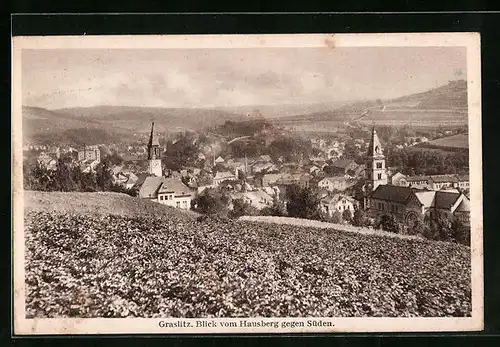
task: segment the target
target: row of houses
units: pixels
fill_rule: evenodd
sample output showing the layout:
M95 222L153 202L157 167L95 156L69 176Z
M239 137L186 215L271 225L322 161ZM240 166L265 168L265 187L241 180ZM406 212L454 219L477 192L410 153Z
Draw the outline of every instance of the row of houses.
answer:
M444 175L413 176L406 176L400 173L397 173L391 177L391 184L398 186L410 187L420 189L436 190L447 189L454 189L467 190L470 188L469 175L450 174Z
M444 214L451 219L455 218L461 221L465 225L470 225L470 203L468 198L463 194L459 192L438 190L430 190L413 188L404 186L388 185L380 185L371 195L369 201L368 212L372 218L378 218L386 214L394 215L399 221L403 222L407 225L411 225L416 219L426 216L433 219L440 215Z

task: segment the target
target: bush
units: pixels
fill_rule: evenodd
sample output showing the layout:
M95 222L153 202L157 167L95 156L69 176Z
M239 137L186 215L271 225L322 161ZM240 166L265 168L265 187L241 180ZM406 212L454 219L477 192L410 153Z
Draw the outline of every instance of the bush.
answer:
M226 196L219 192L214 189L208 189L203 192L204 193L195 199L195 203L198 211L207 214L227 214L228 210L228 206L229 200Z
M348 223L352 223L352 220L353 218L351 210L344 210L342 214L342 219L346 222Z
M289 216L292 217L310 219L319 219L320 215L319 202L320 202L318 198L310 188L302 188L296 185L291 185L293 186L288 187L287 192L288 203L287 204L287 211Z
M364 211L360 208L359 208L355 210L353 215L352 224L355 226L362 227L367 225L367 219Z
M465 226L463 223L456 219L452 222L452 223L451 227L453 240L454 239L457 243L465 244L464 245L470 246L470 227Z
M233 209L234 210L230 211L229 216L233 218L238 218L245 215L249 216L258 214L258 210L249 203L244 201L243 199L236 199L234 200L233 201Z
M263 208L260 212L261 215L266 216L285 216L287 215L286 208L285 204L280 200L276 197L275 197L271 206Z
M400 226L393 215L387 215L387 214L382 216L378 224L378 227L386 231L395 233L399 233L400 231Z
M342 215L339 211L335 211L332 216L331 219L333 223L337 223L338 224L342 222Z

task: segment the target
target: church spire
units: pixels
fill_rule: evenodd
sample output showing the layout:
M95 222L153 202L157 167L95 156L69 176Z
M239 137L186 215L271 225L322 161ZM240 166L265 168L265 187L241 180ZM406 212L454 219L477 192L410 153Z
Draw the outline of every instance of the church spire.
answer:
M367 152L368 157L378 157L383 156L383 149L380 141L374 126L373 126L372 130L372 134L368 148L368 154Z
M150 136L148 144L148 147L157 146L159 146L159 142L157 137L154 131L154 122L152 122L152 124Z
M387 177L385 157L383 153L383 149L380 141L374 126L372 129L372 134L368 149L366 160L365 174L366 176L367 182L369 185L369 191L373 191L380 185L386 185L388 181Z
M162 166L160 156L161 158L159 142L157 137L154 131L154 122L152 122L151 132L148 144L148 173L152 174L161 178L162 174Z

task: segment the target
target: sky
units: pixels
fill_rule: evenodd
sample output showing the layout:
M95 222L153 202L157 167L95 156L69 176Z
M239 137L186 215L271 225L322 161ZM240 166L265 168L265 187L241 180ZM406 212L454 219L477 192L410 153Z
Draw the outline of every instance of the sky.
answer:
M70 107L86 107L102 105L168 107L227 107L261 105L308 104L391 98L421 92L446 84L451 80L466 79L466 49L461 47L339 47L333 50L326 48L171 49L113 49L107 50L77 49L31 49L22 51L22 93L23 105L55 109Z

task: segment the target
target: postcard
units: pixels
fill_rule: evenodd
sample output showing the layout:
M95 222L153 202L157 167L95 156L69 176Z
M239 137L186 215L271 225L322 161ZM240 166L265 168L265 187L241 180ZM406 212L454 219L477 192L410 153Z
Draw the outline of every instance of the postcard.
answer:
M208 334L482 331L483 327L483 261L480 34L476 33L383 33L375 34L88 36L12 37L13 302L15 335L64 334Z

